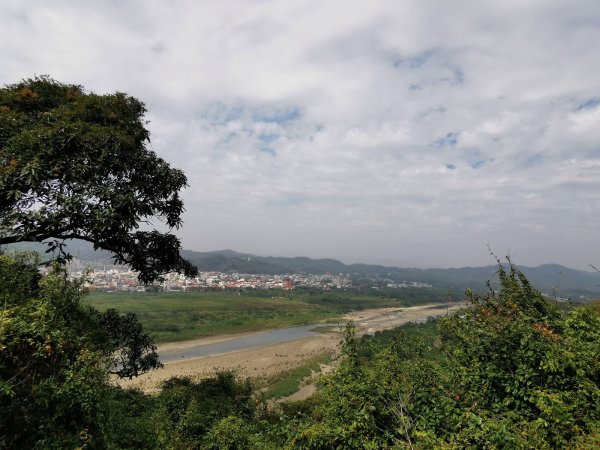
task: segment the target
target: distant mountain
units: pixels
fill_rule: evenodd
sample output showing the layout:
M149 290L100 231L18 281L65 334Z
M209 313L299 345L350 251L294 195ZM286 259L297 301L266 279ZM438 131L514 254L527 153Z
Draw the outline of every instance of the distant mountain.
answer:
M305 257L286 258L282 257L265 257L235 252L231 250L208 252L199 252L184 250L182 255L198 266L199 270L261 274L285 274L289 273L328 274L346 273L366 277L379 276L395 281L418 281L432 284L436 287L461 291L468 287L475 289L484 289L489 279L493 286L497 285L497 266L471 267L440 269L425 269L388 267L379 265L357 264L348 265L333 259L313 259ZM592 296L600 294L600 274L571 269L557 264L547 264L536 267L518 266L534 286L544 292L558 296Z
M277 274L290 273L289 270L278 265L271 263L253 255L247 255L227 250L220 252L198 252L183 250L181 253L183 257L189 260L198 267L199 271L208 271L231 272L258 274Z
M431 284L439 288L452 290L456 293L461 292L468 287L477 290L485 289L487 280L491 280L493 286L497 285L497 266L471 267L440 269L425 269L390 267L378 265L360 264L347 265L335 259L313 259L306 257L265 257L228 250L205 252L182 250L182 256L191 261L201 271L235 272L253 274L267 274L271 275L297 273L312 274L334 274L343 273L352 274L357 277L379 277L398 282L407 281L417 281ZM600 274L571 269L557 264L545 264L537 267L517 266L536 288L544 292L561 297L570 297L577 299L580 295L588 297L600 296ZM69 243L69 251L75 256L84 261L110 261L110 253L101 251L94 251L90 243L79 241ZM43 252L46 247L39 244L23 244L17 248Z

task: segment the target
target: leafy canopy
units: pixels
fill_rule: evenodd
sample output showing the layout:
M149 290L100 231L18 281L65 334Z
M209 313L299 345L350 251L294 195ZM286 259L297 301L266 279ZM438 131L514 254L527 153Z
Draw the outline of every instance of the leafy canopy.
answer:
M95 247L113 252L116 262L128 264L139 273L141 281L150 282L169 270L194 275L197 269L180 256L180 242L173 234L139 230L140 223L149 225L150 218L156 217L165 222L168 227L177 229L182 223L181 215L184 210L179 191L188 184L182 171L173 168L148 148L150 138L144 122L145 105L138 100L123 93L100 95L85 92L81 86L63 84L46 77L38 77L0 88L0 245L21 242L48 242L48 251L58 250L60 259L69 259L63 240L77 238L93 243Z

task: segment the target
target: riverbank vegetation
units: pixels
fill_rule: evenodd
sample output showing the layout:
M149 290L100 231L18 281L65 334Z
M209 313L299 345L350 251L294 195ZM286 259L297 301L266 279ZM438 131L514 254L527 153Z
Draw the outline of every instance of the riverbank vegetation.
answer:
M265 400L274 399L278 399L290 396L298 391L304 382L309 380L312 376L320 373L322 367L326 366L332 363L334 356L332 352L326 351L307 360L303 364L288 370L286 370L268 377L254 381L255 387L260 388L261 398Z
M122 313L135 313L145 330L159 343L185 340L222 334L245 332L320 322L326 320L335 321L349 311L376 308L412 306L416 304L438 301L444 298L444 294L438 291L408 292L401 296L392 296L388 293L378 294L347 291L296 290L292 291L270 290L257 291L253 290L242 292L233 291L132 293L93 293L86 298L86 303L98 310L103 311L114 308Z

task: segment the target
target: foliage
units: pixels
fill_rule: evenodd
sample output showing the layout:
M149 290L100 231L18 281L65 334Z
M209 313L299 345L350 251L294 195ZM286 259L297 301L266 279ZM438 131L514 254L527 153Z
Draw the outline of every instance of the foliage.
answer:
M165 382L160 392L156 394L145 394L140 391L115 388L112 396L110 430L110 448L131 449L281 449L285 438L276 414L268 411L264 404L253 396L254 387L247 381L242 381L230 372L221 372L210 378L194 381L186 377L175 377Z
M470 420L456 424L464 428L456 437L461 442L471 442L471 427L478 429L497 421L505 427L504 435L496 437L504 442L510 436L516 443L534 439L552 447L565 447L583 433L589 432L591 423L598 420L600 395L597 363L600 353L599 317L589 313L586 309L575 310L565 318L558 308L541 296L521 273L512 267L508 272L500 265L499 272L502 289L497 293L492 291L484 295L469 294L472 307L461 317L456 316L443 321L444 329L454 342L449 355L460 376L456 378L453 388L463 414L469 413ZM479 436L478 440L493 441L493 436ZM473 424L473 417L478 417L479 424Z
M204 449L219 449L242 450L250 448L255 448L258 443L253 437L251 425L245 420L236 416L227 416L216 423L206 437Z
M321 389L308 401L291 403L270 412L254 395L256 387L228 372L197 382L185 377L168 380L156 395L109 386L105 369L115 365L111 350L127 346L154 351L133 316L95 312L80 301L83 293L80 283L67 281L63 270L57 269L41 280L29 256L8 257L0 254L0 299L5 304L0 316L0 448L118 448L123 449L260 448L597 448L600 432L600 302L566 311L542 296L516 268L499 266L500 290L478 294L468 291L469 307L453 316L423 324L411 324L370 337L357 338L353 324L347 324L342 345L343 358L337 371L325 378ZM133 365L125 361L120 367L144 371L142 353L125 351Z
M204 447L211 442L210 433L215 426L219 429L238 429L237 434L241 433L240 429L244 429L243 421L252 419L255 412L255 402L252 397L253 390L251 385L247 382L239 382L233 373L229 372L218 373L214 378L202 380L196 383L187 378L173 378L165 382L157 400L156 418L158 442L159 447L186 448L195 448ZM240 442L242 438L229 436L233 443Z
M138 320L136 315L132 313L122 314L113 308L102 312L90 308L89 312L96 325L97 333L95 337L95 342L98 347L104 349L106 355L110 355L110 362L107 368L110 373L122 378L128 377L130 379L162 365L159 361L156 346L148 334L143 331L142 325Z
M172 168L148 148L149 134L145 127L144 114L146 110L142 102L125 94L98 95L84 92L82 86L62 84L45 76L19 82L0 89L0 245L24 241L48 242L49 251L57 249L61 258L69 258L62 246L65 239L82 239L113 253L117 262L128 264L139 273L141 281L150 282L163 273L174 270L193 275L197 270L179 255L180 242L173 234L138 230L140 223L147 223L151 217L158 217L171 228L179 228L183 206L178 191L187 185L183 172Z
M107 376L103 368L104 354L90 346L88 332L90 321L86 309L80 305L81 289L77 284L67 282L63 274L58 270L41 280L38 287L35 280L38 276L31 271L14 272L22 263L0 254L0 279L13 279L16 286L27 286L27 296L15 295L9 289L3 288L0 294L4 299L4 308L0 314L0 448L7 448L62 448L96 444L100 448L105 439L106 392Z
M155 415L156 401L155 397L134 389L124 389L117 387L112 387L111 392L109 410L110 414L108 425L110 440L109 448L126 449L150 449L157 448L157 438L155 432Z
M256 387L263 387L262 391L262 398L266 400L276 398L287 397L297 392L301 386L302 382L313 374L319 372L321 368L321 364L329 364L332 360L332 352L323 352L305 360L302 364L291 369L285 370L254 383Z
M120 356L121 376L131 376L131 372L141 373L158 365L154 347L140 331L139 324L134 317L98 313L81 302L85 292L81 285L82 281L69 281L64 270L57 265L46 277L40 277L34 262L21 255L14 258L0 253L0 298L3 302L3 308L0 312L0 448L71 448L84 446L102 448L106 443L110 393L106 368L115 367L115 354Z
M600 355L600 313L593 308L579 308L566 315L532 288L526 278L512 266L507 270L499 266L501 289L481 295L469 292L470 307L460 314L441 320L438 335L431 334L431 325L409 326L408 332L399 333L386 345L379 339L355 341L349 328L344 344L345 362L330 379L309 410L288 418L295 423L288 431L288 443L295 448L378 448L389 446L431 448L500 448L571 448L580 443L587 446L597 436L600 413L599 365Z

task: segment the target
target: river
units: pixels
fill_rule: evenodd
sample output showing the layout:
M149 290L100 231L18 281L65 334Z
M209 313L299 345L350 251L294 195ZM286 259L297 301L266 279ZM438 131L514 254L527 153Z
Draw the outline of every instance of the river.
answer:
M187 359L192 359L212 355L236 351L273 344L282 343L321 334L310 330L323 325L322 323L301 326L297 326L271 330L243 336L220 342L205 344L200 344L185 348L175 348L171 350L160 350L160 361L164 363L169 363Z
M159 348L159 354L161 362L170 363L259 347L287 342L313 336L323 336L323 334L311 330L328 324L320 323L282 328L230 337L225 340L214 342L204 342L182 343L181 347L174 343L165 348ZM359 311L347 314L346 319L352 320L356 323L358 330L357 336L395 327L408 322L420 323L426 321L428 317L438 316L464 305L458 304L427 304L412 307L379 309ZM337 325L343 325L342 321Z

